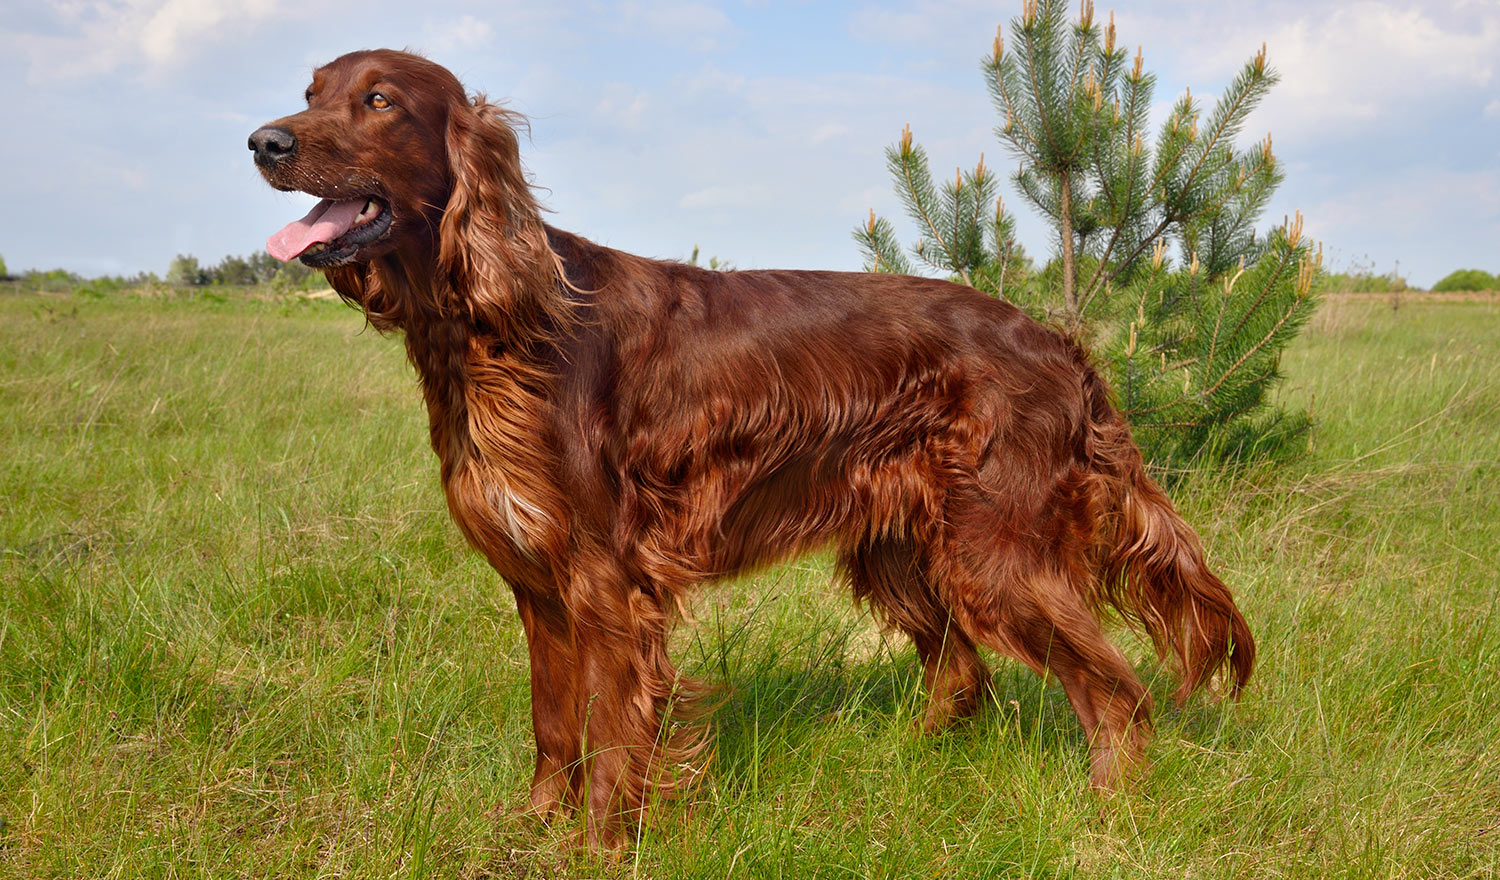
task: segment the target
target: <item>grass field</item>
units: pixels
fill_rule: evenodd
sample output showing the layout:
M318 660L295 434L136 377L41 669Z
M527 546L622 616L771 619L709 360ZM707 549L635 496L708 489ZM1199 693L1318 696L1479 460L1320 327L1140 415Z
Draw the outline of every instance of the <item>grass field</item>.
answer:
M1009 663L997 663L997 703L973 724L928 740L911 731L922 698L913 650L852 609L822 556L704 592L675 649L686 670L725 683L715 757L693 797L663 806L639 847L618 862L571 854L559 844L573 828L541 828L510 813L529 783L531 751L523 637L507 590L463 545L445 513L415 383L398 342L365 331L357 314L331 303L0 294L0 877L1247 877L1490 877L1500 874L1500 630L1494 614L1500 534L1500 303L1330 302L1285 361L1287 399L1312 407L1319 423L1307 458L1268 473L1191 476L1173 492L1241 602L1260 643L1259 671L1240 704L1172 707L1144 643L1122 633L1159 703L1153 767L1134 792L1103 802L1086 791L1087 749L1061 691Z

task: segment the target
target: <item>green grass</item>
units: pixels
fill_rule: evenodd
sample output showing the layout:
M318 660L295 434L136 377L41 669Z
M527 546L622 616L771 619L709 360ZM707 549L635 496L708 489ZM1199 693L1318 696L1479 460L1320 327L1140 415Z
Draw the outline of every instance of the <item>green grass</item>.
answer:
M140 877L1489 877L1500 873L1500 624L1495 618L1500 515L1500 304L1331 302L1284 361L1287 400L1312 407L1319 421L1308 458L1272 472L1191 476L1174 494L1240 597L1262 651L1251 689L1239 704L1173 706L1142 642L1122 634L1160 705L1152 768L1134 792L1102 802L1086 791L1087 750L1061 691L1007 662L997 663L998 703L973 724L928 740L911 731L922 701L913 650L851 608L823 556L703 592L674 652L688 671L724 683L715 758L691 798L661 806L640 847L617 862L568 853L569 827L546 829L511 814L529 783L531 758L525 648L509 594L448 523L415 383L398 342L373 335L354 313L329 303L0 294L0 818L0 877Z

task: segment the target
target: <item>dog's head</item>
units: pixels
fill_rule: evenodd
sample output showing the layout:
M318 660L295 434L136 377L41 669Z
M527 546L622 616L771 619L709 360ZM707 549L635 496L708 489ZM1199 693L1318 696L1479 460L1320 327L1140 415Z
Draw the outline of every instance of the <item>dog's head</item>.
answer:
M307 216L280 229L266 244L272 256L326 270L337 291L385 324L399 324L408 307L407 294L394 289L392 278L420 279L418 295L437 287L461 292L469 310L515 311L519 286L547 280L555 270L536 202L520 163L517 130L525 119L478 96L471 100L456 77L445 68L412 53L389 50L351 52L318 69L306 91L307 109L262 126L248 140L262 175L276 189L306 192L323 199ZM389 271L371 272L383 262Z
M450 116L471 111L460 82L444 68L409 53L379 50L349 53L318 69L305 93L307 109L260 127L248 139L258 167L268 183L280 190L300 190L323 199L305 218L287 225L268 240L268 250L281 261L299 258L307 265L322 268L367 261L407 245L432 241L454 181L446 159Z
M446 68L411 53L389 50L352 51L317 70L305 93L307 109L260 127L248 139L255 161L265 179L278 190L306 192L323 199L305 218L287 225L268 240L268 250L280 260L298 259L318 269L362 262L406 248L426 248L434 253L448 209L474 210L474 200L499 197L501 204L485 205L513 219L518 207L526 214L532 198L519 166L519 146L513 125L521 121L518 116L479 99L470 102L461 83ZM491 182L500 189L480 194L481 179Z

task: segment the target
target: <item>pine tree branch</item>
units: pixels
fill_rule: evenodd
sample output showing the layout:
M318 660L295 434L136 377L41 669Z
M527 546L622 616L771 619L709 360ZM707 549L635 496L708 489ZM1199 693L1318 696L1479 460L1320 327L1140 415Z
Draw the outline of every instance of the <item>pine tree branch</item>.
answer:
M954 249L949 250L950 261L961 277L965 286L973 286L972 282L967 270L967 260L957 252L962 234L960 230L961 218L962 177L960 172L953 194L951 241Z
M872 209L868 223L855 227L853 236L869 260L868 270L876 272L907 275L914 274L904 256L892 225L886 218L877 218Z
M1230 87L1235 93L1233 103L1225 110L1222 105L1215 110L1217 121L1212 134L1181 187L1185 191L1192 185L1197 173L1221 137L1238 130L1242 108L1246 115L1258 102L1262 92L1274 84L1275 76L1257 71L1257 61L1251 61L1241 75L1240 81Z
M1017 152L1026 159L1039 163L1040 143L1017 111L1006 81L1005 65L997 60L995 67L995 86L1004 104L1006 123L1000 130L1000 134L1012 143ZM1034 149L1028 150L1010 130L1012 126L1018 128Z
M1207 202L1199 208L1181 218L1184 222L1202 217L1214 215L1221 211L1230 199L1243 192L1254 177L1267 167L1264 160L1241 181L1225 187L1221 196L1216 200Z
M1073 117L1080 103L1079 83L1087 53L1085 49L1089 42L1088 38L1092 29L1081 22L1074 30L1074 37L1072 43L1072 65L1067 98L1067 116L1070 123L1074 121ZM1070 145L1069 152L1070 156L1076 156L1076 152L1085 142L1087 135L1087 128L1080 126L1074 143Z
M1026 49L1027 67L1026 78L1029 83L1043 132L1046 136L1048 147L1051 151L1053 161L1040 163L1044 166L1057 164L1055 156L1059 155L1059 150L1049 122L1050 115L1040 93L1039 86L1040 79L1037 72L1037 61L1032 38L1022 39ZM1043 12L1044 18L1050 9L1051 3L1049 2L1047 11Z
M1173 152L1158 154L1158 166L1147 192L1153 195L1160 193L1164 216L1162 228L1182 218L1174 216L1167 202L1165 185L1168 174L1175 169L1186 153L1191 141L1185 137L1168 138L1164 136L1163 141L1169 144L1175 141L1179 147ZM1176 134L1177 126L1182 120L1182 115L1174 107L1174 112L1168 121L1172 134ZM1190 99L1185 106L1191 111Z
M1129 214L1134 195L1134 190L1137 174L1137 164L1143 153L1138 154L1131 146L1127 146L1131 156L1127 165L1128 182L1124 200L1125 207L1121 211L1107 244L1087 287L1083 298L1085 302L1091 301L1101 284L1107 284L1117 277L1117 272L1109 266L1109 258L1130 220ZM1156 236L1152 235L1145 239L1131 256L1136 255ZM1127 125L1127 144L1132 146L1133 140L1128 136L1132 133ZM1128 260L1120 265L1130 265Z
M942 249L952 257L952 251L943 240L941 234L926 207L922 204L922 200L917 192L914 179L911 172L908 156L915 154L902 151L900 164L902 169L907 190L911 195L912 203Z
M1211 395L1224 385L1235 372L1246 362L1271 342L1297 311L1303 299L1299 297L1281 316L1269 332L1258 342L1249 349L1226 370L1214 384L1201 393L1205 396Z
M1044 214L1054 220L1060 219L1055 203L1050 202L1045 197L1050 194L1041 191L1039 187L1053 182L1051 178L1042 178L1027 169L1023 169L1017 172L1013 179L1020 191Z
M1132 216L1135 212L1136 187L1146 153L1144 145L1138 152L1135 148L1136 141L1143 136L1138 126L1141 121L1141 98L1143 92L1150 94L1152 79L1147 75L1133 74L1129 79L1128 96L1121 119L1125 126L1124 147L1128 155L1126 167L1127 185L1122 206L1118 207L1114 228L1084 295L1085 302L1091 301L1100 287L1118 279L1120 270L1133 264L1134 259L1164 230L1165 226L1143 239L1127 259L1111 266L1109 259L1126 228L1132 224ZM1097 171L1103 177L1105 170L1100 166ZM1125 54L1122 50L1118 57L1123 61ZM1106 186L1105 191L1112 196L1110 187Z
M1112 127L1118 120L1110 126L1101 126L1102 112L1096 116L1094 145L1095 172L1106 184L1102 188L1112 213L1118 216L1122 213L1115 196L1113 187L1108 186L1107 181L1113 176L1107 173L1104 155L1111 146L1111 137L1101 136L1100 128L1110 128L1109 134L1113 135ZM1117 73L1114 69L1114 61L1124 59L1124 51L1114 53L1106 52L1102 53L1103 65L1099 78L1099 86L1101 95L1107 92L1112 95L1114 91L1111 81ZM1127 151L1131 142L1127 131L1126 144Z
M1299 256L1295 247L1287 243L1283 259L1277 263L1273 271L1268 274L1266 282L1261 288L1254 300L1244 312L1240 320L1236 325L1233 332L1236 336L1243 330L1251 317L1275 288L1292 262L1293 256Z
M1120 263L1127 265L1134 261L1145 249L1149 245L1166 231L1172 221L1169 217L1164 217L1158 224Z
M1265 347L1277 334L1286 323L1290 320L1297 310L1297 304L1293 304L1281 317L1269 332L1249 350L1244 353L1229 369L1224 372L1216 383L1202 392L1204 396L1212 395L1246 362Z
M1242 267L1230 281L1226 283L1223 295L1220 300L1218 312L1216 316L1214 329L1209 341L1209 349L1206 364L1211 366L1215 360L1215 355L1221 329L1224 312L1230 301L1234 285L1245 272Z

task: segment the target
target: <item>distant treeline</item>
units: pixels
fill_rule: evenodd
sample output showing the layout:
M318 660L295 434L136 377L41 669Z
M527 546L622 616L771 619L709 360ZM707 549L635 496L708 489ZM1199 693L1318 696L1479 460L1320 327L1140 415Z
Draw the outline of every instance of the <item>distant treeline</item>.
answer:
M169 285L196 287L218 285L244 285L269 284L277 287L296 288L327 286L323 274L307 267L298 261L282 263L263 251L258 251L246 257L228 255L216 264L209 265L201 264L195 256L178 254L169 265L164 282Z
M1320 291L1330 293L1398 293L1414 290L1406 278L1394 271L1377 274L1369 264L1361 265L1357 263L1345 272L1324 272L1320 282ZM1460 269L1450 273L1429 288L1435 292L1476 291L1500 291L1500 275L1495 275L1479 269Z
M267 285L283 291L327 286L323 274L298 262L281 263L262 250L245 257L229 255L214 264L202 264L196 256L179 254L170 262L165 278L152 272L90 278L63 269L26 271L14 276L9 275L4 260L0 256L0 279L17 282L28 289L51 290L69 290L85 287L97 292L119 289L159 286L180 287L247 286Z
M195 256L179 254L171 262L164 279L153 272L144 272L129 276L105 276L89 278L61 269L44 271L29 270L13 276L8 273L4 258L0 255L0 280L19 282L25 287L37 289L66 290L87 286L96 291L152 286L193 287L270 285L279 290L319 288L327 285L322 273L304 266L298 260L282 264L263 250L247 256L227 255L216 264L204 265ZM1324 272L1319 282L1322 292L1395 293L1413 290L1407 279L1394 271L1378 274L1369 266L1355 265L1345 272ZM1492 274L1480 269L1461 269L1450 273L1431 287L1436 292L1470 291L1500 291L1500 274ZM731 268L714 257L708 264L714 268ZM697 250L695 246L692 261L696 266Z

